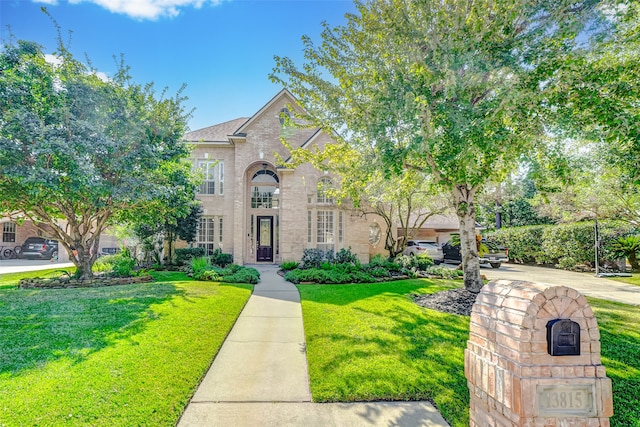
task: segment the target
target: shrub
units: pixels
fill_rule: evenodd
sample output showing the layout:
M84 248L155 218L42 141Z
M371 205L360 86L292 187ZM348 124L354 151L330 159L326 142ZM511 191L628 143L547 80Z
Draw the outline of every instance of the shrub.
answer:
M134 275L135 259L132 257L129 249L125 247L125 249L114 256L114 262L112 266L112 275L116 277L130 277Z
M233 263L233 255L228 253L223 253L221 249L217 248L211 256L211 264L216 266L225 267Z
M108 255L97 258L93 265L92 272L108 272L112 271L114 263L115 265L117 255Z
M591 221L569 224L517 227L500 229L485 235L486 240L508 247L510 261L522 263L530 263L553 265L569 268L581 264L593 264L595 260L594 225ZM599 252L599 259L602 264L615 262L617 258L610 243L622 236L633 234L634 229L631 225L617 221L601 221L599 225L599 233L601 245Z
M338 251L335 256L335 264L347 264L358 265L360 264L359 260L356 255L351 252L351 246L347 249L343 248Z
M455 279L462 278L464 274L462 270L458 269L453 269L443 266L434 266L429 267L426 271L426 273L435 276L445 279Z
M434 265L434 262L432 258L431 258L426 254L422 254L415 257L415 264L416 268L422 271L426 270L430 267Z
M233 274L227 275L223 275L221 281L229 283L243 283L256 284L259 282L260 276L259 272L255 268L245 267L238 267Z
M385 265L388 261L388 258L387 258L380 254L373 255L370 259L368 266L370 268L380 267Z
M193 258L204 257L206 253L204 248L196 247L190 248L183 248L175 249L174 253L175 261L176 265L186 265L189 261L189 260Z
M313 248L303 250L302 263L302 268L305 269L315 268L319 268L321 263L324 259L324 254L322 250Z
M190 261L190 268L192 272L193 278L197 280L207 280L203 278L203 274L207 271L211 269L211 265L207 257L201 256L203 257L191 258Z
M293 270L299 266L299 263L295 261L285 261L281 263L280 268L285 271Z

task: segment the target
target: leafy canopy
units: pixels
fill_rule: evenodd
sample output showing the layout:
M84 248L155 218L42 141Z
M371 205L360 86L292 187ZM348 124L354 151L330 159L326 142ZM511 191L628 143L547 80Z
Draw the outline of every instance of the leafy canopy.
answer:
M74 59L61 41L55 54L47 57L41 47L33 42L20 41L16 44L6 43L0 55L0 191L0 211L32 219L48 233L59 239L83 274L90 274L90 267L97 253L100 233L112 222L159 215L170 212L187 215L194 192L194 180L187 161L188 149L181 141L188 116L181 105L184 99L179 93L173 98L156 95L152 84L141 86L133 83L124 64L120 61L118 73L110 79L102 79L95 70Z

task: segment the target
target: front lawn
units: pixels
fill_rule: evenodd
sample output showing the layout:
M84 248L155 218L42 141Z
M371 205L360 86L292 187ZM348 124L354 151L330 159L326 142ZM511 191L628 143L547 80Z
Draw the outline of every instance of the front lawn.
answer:
M610 279L621 282L631 284L638 286L640 286L640 274L638 273L633 273L632 277L612 277L608 278Z
M312 395L315 401L431 400L453 427L469 426L469 394L464 375L464 352L469 331L469 318L422 308L412 301L411 294L433 293L445 289L460 287L460 282L421 279L361 285L299 285L302 301ZM601 332L602 360L613 383L614 405L615 416L610 420L613 427L640 427L639 399L640 388L640 332L637 326L640 322L640 310L636 307L595 299L588 300L596 313Z
M192 281L181 273L155 273L156 281L152 283L95 288L35 290L16 289L17 277L0 277L0 402L0 426L42 425L91 426L171 426L175 424L250 295L251 285L229 285Z
M298 285L301 295L308 355L311 389L314 401L428 400L434 402L444 417L454 426L468 426L469 395L463 371L464 355L469 328L469 318L425 309L414 303L409 295L435 292L460 286L458 281L404 280L402 281L360 285Z

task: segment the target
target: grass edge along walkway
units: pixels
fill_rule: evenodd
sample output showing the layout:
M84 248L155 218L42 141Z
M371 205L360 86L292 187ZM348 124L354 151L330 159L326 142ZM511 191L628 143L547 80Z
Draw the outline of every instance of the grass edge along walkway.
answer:
M469 330L469 318L422 308L412 301L411 294L433 293L443 289L461 287L460 282L420 279L374 284L350 285L298 285L301 294L311 389L314 401L326 402L341 401L348 402L382 400L430 400L453 427L466 427L469 423L469 394L464 373L464 351ZM638 307L592 298L587 298L597 317L601 334L602 360L613 385L614 415L611 419L611 427L640 427L639 399L640 389L640 331L637 327L640 322L640 311Z
M153 283L102 288L42 290L22 290L9 286L0 287L0 426L44 425L86 426L174 425L211 363L251 293L251 285L234 285L192 281L183 274L160 272Z

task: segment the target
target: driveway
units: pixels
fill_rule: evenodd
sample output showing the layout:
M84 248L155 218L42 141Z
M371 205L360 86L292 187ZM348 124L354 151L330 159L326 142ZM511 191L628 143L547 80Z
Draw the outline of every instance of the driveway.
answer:
M55 268L65 268L73 266L73 263L67 262L52 262L48 260L39 260L17 259L12 260L0 260L0 274L21 272L32 271Z
M504 264L498 269L482 268L480 272L490 280L504 279L511 280L518 280L568 286L587 296L640 306L640 286L631 285L604 278L598 278L592 273L579 273L555 269L515 264Z

